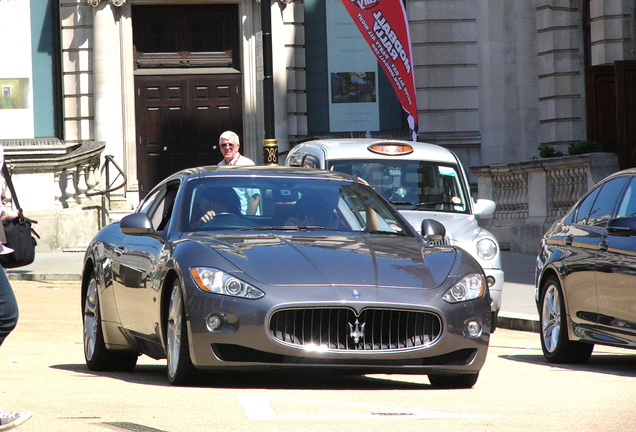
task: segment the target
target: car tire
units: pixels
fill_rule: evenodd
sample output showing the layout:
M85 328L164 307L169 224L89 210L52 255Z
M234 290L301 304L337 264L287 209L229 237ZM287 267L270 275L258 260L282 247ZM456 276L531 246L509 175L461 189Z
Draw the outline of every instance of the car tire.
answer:
M95 274L92 270L88 276L83 311L83 340L85 360L88 368L92 371L131 371L135 368L139 354L125 351L108 350L105 345L103 333L99 303L98 285Z
M568 334L567 318L563 293L561 286L558 280L555 276L549 276L542 285L540 307L540 329L541 343L544 356L551 363L569 364L572 363L583 363L590 359L594 346L590 343L574 341L570 340Z
M194 366L190 357L189 344L182 290L178 279L175 279L172 285L166 320L166 353L167 359L168 377L170 384L177 386L188 385L194 381L197 375L197 370Z
M472 388L476 383L480 373L474 373L472 374L432 374L428 375L429 381L434 388L443 389L463 389Z

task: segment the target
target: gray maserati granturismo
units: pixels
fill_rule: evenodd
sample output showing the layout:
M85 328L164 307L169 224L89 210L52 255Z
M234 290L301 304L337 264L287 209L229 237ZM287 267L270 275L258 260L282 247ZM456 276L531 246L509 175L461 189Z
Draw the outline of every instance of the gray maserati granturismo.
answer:
M85 254L81 295L85 360L90 371L133 370L141 353L156 359L167 358L167 378L172 385L193 385L201 375L220 371L293 369L352 373L425 374L434 388L466 388L474 386L487 354L491 325L491 300L483 269L471 255L459 247L431 245L445 236L444 226L436 220L424 220L419 233L382 197L360 179L334 172L290 167L211 167L186 169L168 177L149 192L133 213L102 229L91 242Z

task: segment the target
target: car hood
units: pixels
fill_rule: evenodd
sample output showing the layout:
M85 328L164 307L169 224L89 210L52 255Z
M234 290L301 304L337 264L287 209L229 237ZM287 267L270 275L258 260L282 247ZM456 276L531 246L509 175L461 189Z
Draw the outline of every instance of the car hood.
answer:
M253 279L267 285L357 285L412 288L436 288L442 284L453 267L457 252L451 247L423 247L414 237L372 236L277 235L273 234L243 235L215 235L197 236L196 241L207 245Z

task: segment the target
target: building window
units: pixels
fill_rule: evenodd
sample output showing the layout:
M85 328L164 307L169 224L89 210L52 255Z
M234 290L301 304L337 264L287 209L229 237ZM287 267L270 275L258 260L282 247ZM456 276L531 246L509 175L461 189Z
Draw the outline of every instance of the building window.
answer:
M133 34L136 68L212 67L230 67L240 71L239 52L239 45L237 14L237 5L172 5L158 6L133 6Z

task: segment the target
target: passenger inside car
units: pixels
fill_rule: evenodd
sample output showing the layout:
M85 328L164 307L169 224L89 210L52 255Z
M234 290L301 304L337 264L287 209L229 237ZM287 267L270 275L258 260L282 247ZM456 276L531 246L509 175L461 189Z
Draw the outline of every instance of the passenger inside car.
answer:
M332 223L334 215L333 207L328 205L324 200L307 196L304 196L295 203L291 213L291 215L285 223L285 225L306 226L316 226L329 227Z

